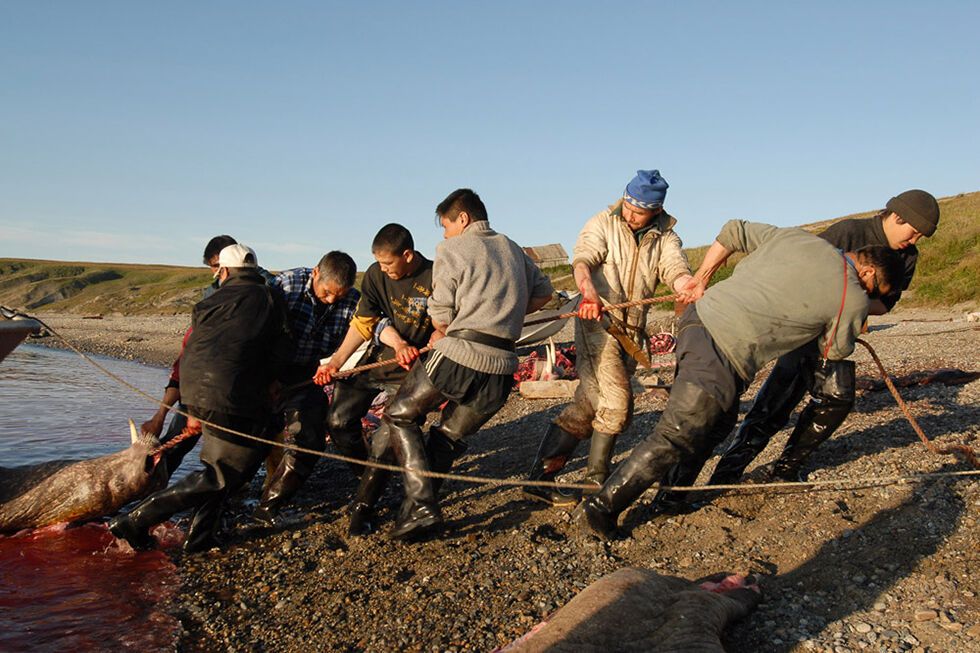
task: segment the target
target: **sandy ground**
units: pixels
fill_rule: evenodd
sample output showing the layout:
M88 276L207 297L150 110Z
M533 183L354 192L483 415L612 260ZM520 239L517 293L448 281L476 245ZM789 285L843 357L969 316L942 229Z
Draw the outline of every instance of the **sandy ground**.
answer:
M440 537L412 545L386 539L402 490L394 483L382 499L382 532L363 538L347 538L345 508L356 485L346 465L324 460L279 529L260 529L246 523L262 479L229 512L226 547L198 556L178 557L184 588L169 606L181 623L178 650L279 651L338 650L489 651L516 638L600 576L625 565L638 566L693 579L721 571L761 574L764 602L727 634L730 651L980 651L980 588L974 575L980 558L980 485L975 477L937 479L839 490L732 493L684 516L652 515L647 506L652 492L626 515L623 537L607 544L579 536L566 513L525 502L519 490L449 483L442 503L449 527ZM811 479L859 479L970 469L966 463L927 452L887 392L865 390L846 424L810 460ZM959 311L901 310L874 320L868 338L893 374L945 367L980 369L980 335ZM558 400L525 401L515 394L501 412L475 437L458 465L459 473L519 479L529 466L548 421L564 404ZM99 320L42 315L52 327L86 350L167 365L178 349L187 318L107 318ZM943 443L967 443L980 450L980 381L958 386L928 385L901 390L927 434ZM617 445L618 461L653 427L666 402L653 391L637 397L636 419ZM860 377L877 376L869 355L860 347L855 356ZM785 429L758 461L761 466L776 458L789 432ZM585 464L580 451L565 478L577 481ZM743 414L765 376L762 372L741 403Z

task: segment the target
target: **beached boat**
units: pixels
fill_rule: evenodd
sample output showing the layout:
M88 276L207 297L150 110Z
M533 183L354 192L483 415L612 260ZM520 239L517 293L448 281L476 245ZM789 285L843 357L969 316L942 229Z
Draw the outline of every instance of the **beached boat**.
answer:
M23 316L3 306L0 310L0 362L30 334L38 334L43 326L37 321Z

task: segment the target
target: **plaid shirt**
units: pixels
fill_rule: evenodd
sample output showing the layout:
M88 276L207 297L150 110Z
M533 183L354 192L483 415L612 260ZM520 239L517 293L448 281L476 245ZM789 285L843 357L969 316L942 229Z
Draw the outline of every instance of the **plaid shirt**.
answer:
M299 364L313 363L332 354L344 338L360 297L359 291L353 288L342 298L331 304L323 304L315 296L312 289L312 270L308 268L296 268L278 273L271 286L280 292L287 307L288 320L295 347L292 362Z

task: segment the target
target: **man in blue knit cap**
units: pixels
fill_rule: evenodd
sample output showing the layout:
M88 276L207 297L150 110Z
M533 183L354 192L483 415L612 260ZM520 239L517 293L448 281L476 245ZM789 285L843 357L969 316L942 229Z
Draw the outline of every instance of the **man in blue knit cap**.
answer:
M679 292L693 279L680 237L672 230L677 221L663 209L668 184L657 170L640 170L627 186L621 199L589 220L580 233L573 252L573 270L576 283L582 295L575 328L576 366L580 381L572 403L557 416L543 438L527 479L550 481L563 469L580 441L591 440L585 481L599 489L608 475L616 437L627 428L633 413L631 378L638 362L650 365L645 353L647 307L641 306L607 312L600 311L602 306L652 297L659 282ZM533 487L524 491L527 497L554 505L575 505L578 495L548 488Z

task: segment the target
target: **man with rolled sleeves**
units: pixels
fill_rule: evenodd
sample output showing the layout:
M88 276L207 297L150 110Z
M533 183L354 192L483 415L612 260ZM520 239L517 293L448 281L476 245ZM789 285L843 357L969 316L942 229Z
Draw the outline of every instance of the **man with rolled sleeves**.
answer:
M293 388L282 397L286 432L293 443L306 449L321 451L325 449L327 398L319 385L301 383L313 378L322 359L333 354L344 338L360 297L359 291L353 288L356 276L356 264L349 255L340 251L331 251L322 257L316 267L287 269L276 276L271 287L286 306L288 323L295 345L292 357L282 374L283 385ZM276 468L269 476L259 504L253 513L253 520L263 524L273 524L283 506L292 499L312 473L320 457L314 454L285 449ZM361 455L361 451L341 449L341 453L353 456ZM340 449L342 443L334 442Z

